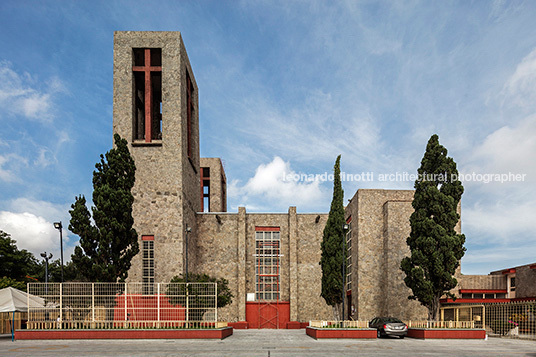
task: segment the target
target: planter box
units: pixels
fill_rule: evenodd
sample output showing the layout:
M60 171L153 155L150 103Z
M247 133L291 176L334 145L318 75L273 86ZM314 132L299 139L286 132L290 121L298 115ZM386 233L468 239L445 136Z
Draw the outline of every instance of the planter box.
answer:
M310 327L306 327L306 334L315 339L330 338L367 339L377 339L377 330L368 328L338 329L322 328Z
M186 329L182 330L178 329L168 329L132 330L127 329L107 330L19 330L15 331L15 339L19 340L62 339L223 339L233 334L233 327L226 327L218 329Z
M300 329L301 327L301 323L297 321L289 321L288 323L287 321L286 328L289 329Z
M485 339L486 333L484 329L429 329L409 328L408 331L407 337L417 338L422 339Z
M248 322L246 321L240 321L238 322L229 322L228 325L229 326L233 327L235 329L248 329Z

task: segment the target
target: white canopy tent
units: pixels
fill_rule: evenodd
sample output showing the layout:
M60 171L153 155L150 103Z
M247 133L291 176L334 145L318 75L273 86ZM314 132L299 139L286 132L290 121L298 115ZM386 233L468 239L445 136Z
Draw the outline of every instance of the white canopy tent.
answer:
M41 308L45 306L45 300L35 295L27 294L27 293L11 287L8 287L0 290L0 312L28 312L28 305L31 307Z
M14 322L15 312L28 312L28 307L34 307L39 308L45 306L45 300L37 296L26 293L17 289L10 287L8 287L0 290L0 312L13 312L12 335L12 341L14 338Z

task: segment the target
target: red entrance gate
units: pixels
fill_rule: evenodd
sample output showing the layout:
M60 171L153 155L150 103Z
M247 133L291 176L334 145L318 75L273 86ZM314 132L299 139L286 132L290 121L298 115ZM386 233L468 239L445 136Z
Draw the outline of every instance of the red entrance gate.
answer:
M246 318L249 328L258 329L264 328L265 329L274 329L285 328L290 319L290 305L288 301L283 302L246 302Z

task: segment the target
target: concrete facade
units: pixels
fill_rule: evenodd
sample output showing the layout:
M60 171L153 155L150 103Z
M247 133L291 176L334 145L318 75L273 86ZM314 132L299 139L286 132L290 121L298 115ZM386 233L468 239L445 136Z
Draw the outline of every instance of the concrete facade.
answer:
M198 234L198 272L209 272L218 277L226 278L235 297L232 304L222 309L219 314L224 321L246 321L246 296L255 292L255 237L256 227L276 227L280 228L281 250L280 283L281 301L290 301L290 321L306 321L330 317L331 311L320 296L321 289L319 277L321 273L319 262L322 232L327 219L327 214L298 214L295 207L290 207L287 214L259 213L246 213L245 208L240 208L238 213L201 213L197 214Z
M402 319L421 319L427 317L427 310L416 301L411 301L406 298L412 293L405 285L403 280L404 275L400 268L400 261L410 253L406 241L410 231L409 218L413 210L411 205L414 190L390 190L362 189L357 191L346 208L346 218L352 225L352 301L355 311L353 318L357 320L369 320L376 316L396 316Z
M134 201L133 207L134 227L140 236L140 243L142 236L154 236L156 269L154 277L155 281L168 281L174 276L182 273L184 268L185 228L191 227L190 239L195 240L196 232L195 217L200 208L199 189L199 139L198 110L194 110L191 123L192 131L191 135L193 150L190 158L187 154L187 138L185 77L187 71L194 86L193 102L196 109L198 105L198 90L181 36L179 32L116 32L114 38L114 66L113 131L129 141L129 149L136 163L136 181L133 189ZM162 48L162 139L148 142L134 140L133 123L133 48ZM142 270L141 254L133 259L129 278L133 281L141 281ZM190 264L195 265L195 260L190 260ZM190 256L195 257L193 249ZM167 265L163 262L174 262Z
M209 207L204 207L204 212L227 212L227 204L226 199L227 195L226 178L222 163L220 158L200 158L201 171L208 168L209 180Z

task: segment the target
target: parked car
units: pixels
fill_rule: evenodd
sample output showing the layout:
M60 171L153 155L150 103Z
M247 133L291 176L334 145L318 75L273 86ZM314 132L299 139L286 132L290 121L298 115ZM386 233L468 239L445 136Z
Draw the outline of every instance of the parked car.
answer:
M408 329L407 325L400 320L396 318L390 317L376 317L369 322L369 328L377 328L377 337L380 338L383 336L388 335L398 336L403 339L407 334Z

